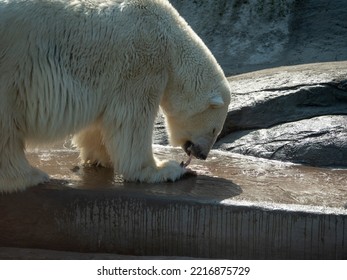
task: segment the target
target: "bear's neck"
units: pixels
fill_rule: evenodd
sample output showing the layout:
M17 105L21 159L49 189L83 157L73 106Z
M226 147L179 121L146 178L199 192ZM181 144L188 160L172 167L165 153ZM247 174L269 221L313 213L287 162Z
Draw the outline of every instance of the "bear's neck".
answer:
M168 84L161 103L161 107L167 115L188 115L194 112L202 111L213 93L213 89L225 78L223 71L212 54L199 37L187 26L186 30L182 30L178 37L170 41L174 44L169 48L171 52L170 57L169 77ZM196 102L197 99L202 102Z

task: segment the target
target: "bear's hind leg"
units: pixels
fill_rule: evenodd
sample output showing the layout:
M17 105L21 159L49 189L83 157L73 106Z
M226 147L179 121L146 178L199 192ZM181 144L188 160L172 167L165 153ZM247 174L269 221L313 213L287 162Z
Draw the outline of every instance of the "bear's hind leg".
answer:
M24 149L24 145L23 141L19 138L11 137L10 134L2 133L0 137L0 193L9 193L17 191L26 189L28 187L33 186L49 181L49 177L47 174L40 170L31 166L27 160L25 156Z
M78 147L80 151L80 158L84 164L89 164L106 167L112 167L111 161L104 144L103 137L100 129L98 125L95 124L85 129L84 129L74 136L72 141L74 146Z

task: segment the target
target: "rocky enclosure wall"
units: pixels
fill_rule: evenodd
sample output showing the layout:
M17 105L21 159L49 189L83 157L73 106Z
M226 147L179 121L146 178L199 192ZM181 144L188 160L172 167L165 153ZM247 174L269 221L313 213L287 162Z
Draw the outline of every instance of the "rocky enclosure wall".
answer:
M192 27L201 37L214 54L228 76L233 74L277 66L318 62L347 60L347 19L347 9L345 0L326 1L322 0L201 0L171 0L171 2Z

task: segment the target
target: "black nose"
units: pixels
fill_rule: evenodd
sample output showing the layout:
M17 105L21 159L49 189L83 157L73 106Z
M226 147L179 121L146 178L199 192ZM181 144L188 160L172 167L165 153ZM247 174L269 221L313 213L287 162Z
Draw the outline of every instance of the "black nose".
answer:
M182 147L185 152L190 156L191 154L195 157L202 160L206 160L207 156L207 154L203 153L199 145L194 145L194 143L190 141L187 141Z
M206 160L207 159L207 155L203 153L200 151L198 151L200 152L196 154L196 158L203 160Z

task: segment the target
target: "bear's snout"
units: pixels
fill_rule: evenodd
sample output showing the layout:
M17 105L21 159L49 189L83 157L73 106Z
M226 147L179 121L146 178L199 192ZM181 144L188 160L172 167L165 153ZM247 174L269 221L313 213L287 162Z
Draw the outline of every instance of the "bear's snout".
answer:
M201 145L194 144L194 143L190 141L186 141L184 145L182 147L183 149L187 154L189 157L191 154L198 159L205 160L206 160L208 153L202 151L204 150L199 146Z

